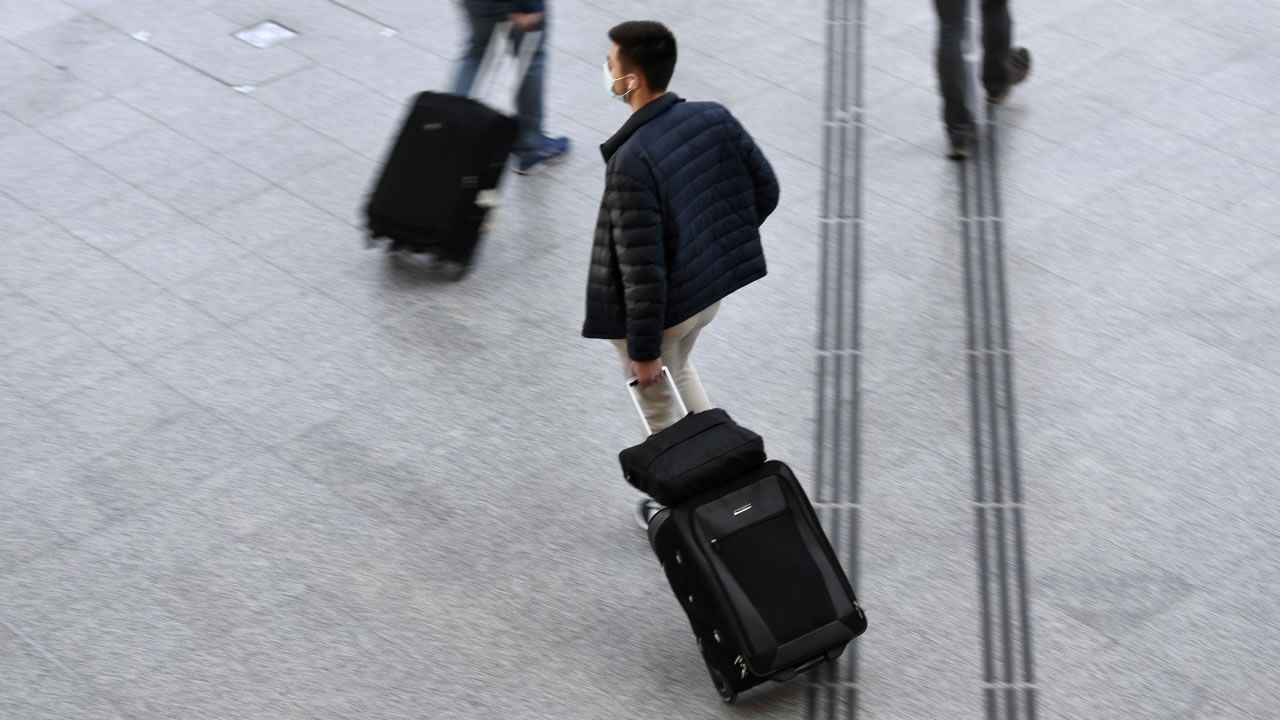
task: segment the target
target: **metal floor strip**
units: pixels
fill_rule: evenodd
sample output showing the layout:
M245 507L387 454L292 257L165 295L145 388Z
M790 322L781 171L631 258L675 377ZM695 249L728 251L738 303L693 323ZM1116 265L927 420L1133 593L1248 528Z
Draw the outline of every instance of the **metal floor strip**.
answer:
M817 377L814 504L856 592L858 571L857 542L859 523L859 430L861 358L859 313L862 227L861 216L861 153L865 126L862 119L862 40L864 28L863 0L828 0L826 23L827 36L824 101L822 181L818 340L814 355ZM838 661L826 664L811 674L807 688L806 716L811 720L857 717L857 643L853 642Z
M1002 242L1005 226L1000 205L999 127L997 106L984 104L988 109L975 134L977 152L966 162L958 164L960 238L962 247L967 347L962 355L968 367L977 563L982 653L982 693L988 720L1035 720L1037 712L1024 528L1024 515L1018 445L1007 283ZM979 108L977 93L970 92L971 107ZM968 42L974 45L974 24L970 22ZM970 79L977 75L971 59L968 68Z

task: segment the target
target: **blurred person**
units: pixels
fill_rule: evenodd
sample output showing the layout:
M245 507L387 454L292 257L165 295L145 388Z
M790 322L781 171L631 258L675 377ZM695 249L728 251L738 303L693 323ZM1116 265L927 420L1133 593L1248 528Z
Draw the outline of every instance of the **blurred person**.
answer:
M543 106L547 15L544 0L459 0L470 27L470 32L465 53L458 62L452 90L453 94L464 95L470 94L483 58L497 26L506 21L511 22L510 41L513 52L517 52L527 33L541 31L525 77L517 91L516 104L519 132L513 151L517 159L516 172L525 175L537 172L565 156L571 144L567 137L548 137L543 132Z
M968 78L966 63L963 54L963 42L966 32L966 12L968 0L934 0L939 22L936 58L939 83L943 101L943 116L949 143L948 158L961 161L969 156L974 137L973 117L967 102ZM1030 52L1025 47L1011 47L1012 27L1007 0L977 0L981 3L983 58L981 78L988 102L998 104L1006 98L1012 86L1022 82L1029 74L1031 62Z
M602 69L604 91L610 98L627 104L633 114L601 148L606 165L605 182L594 238L586 298L585 337L607 339L613 342L627 377L637 378L641 407L654 433L680 419L668 386L658 382L665 364L691 413L712 407L690 358L698 334L713 320L723 298L767 274L759 227L778 205L780 188L772 168L753 139L726 108L714 102L687 102L667 90L678 59L676 40L668 28L657 22L631 21L612 28L607 35L613 43ZM660 506L645 500L637 518L644 526Z

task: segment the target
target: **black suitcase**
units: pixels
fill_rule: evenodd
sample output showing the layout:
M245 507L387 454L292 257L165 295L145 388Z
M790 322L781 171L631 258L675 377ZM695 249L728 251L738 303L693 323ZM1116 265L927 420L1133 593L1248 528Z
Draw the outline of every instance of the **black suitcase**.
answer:
M771 461L731 483L658 512L649 525L649 541L663 567L673 591L687 615L714 685L725 702L733 702L741 692L769 680L781 682L841 655L849 642L867 629L866 617L804 491L789 467L779 461Z
M679 473L705 465L718 468L714 474L692 472L702 493L682 499L658 512L647 526L650 544L661 563L674 594L686 612L713 683L725 702L733 702L739 693L769 680L781 682L841 655L850 641L867 630L866 616L804 490L789 467L779 461L764 461L762 443L758 460L749 467L734 465L755 456L741 449L753 447L751 442L741 443L743 428L728 429L714 417L703 423L695 422L711 410L690 415L666 367L661 372L685 418L647 439L649 445L673 430L672 438L656 443L659 448L676 448L675 457L666 460ZM626 387L647 431L651 431L635 390L636 380L629 379Z
M410 105L397 140L389 152L365 208L370 245L386 238L387 250L429 254L459 266L458 278L466 271L479 244L488 213L518 134L518 121L473 98L433 92L421 92ZM488 49L472 87L483 85L494 73L501 46L511 27L505 22L496 26ZM519 83L523 81L541 33L527 33L520 49Z
M497 189L516 137L517 121L471 98L424 91L414 100L398 138L388 156L366 208L368 231L372 239L389 238L389 249L431 253L440 258L468 266L478 243L488 208L486 203L478 202L482 191Z

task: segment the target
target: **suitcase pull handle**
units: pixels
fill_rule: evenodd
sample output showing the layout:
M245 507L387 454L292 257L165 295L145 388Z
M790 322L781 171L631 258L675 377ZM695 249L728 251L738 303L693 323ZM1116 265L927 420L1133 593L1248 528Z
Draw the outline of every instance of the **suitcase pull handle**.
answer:
M646 435L652 435L653 431L645 415L638 396L638 378L632 377L627 380L627 388L634 406L646 431ZM680 409L682 416L688 415L689 412L668 368L665 364L661 370L661 374L667 383L672 394Z

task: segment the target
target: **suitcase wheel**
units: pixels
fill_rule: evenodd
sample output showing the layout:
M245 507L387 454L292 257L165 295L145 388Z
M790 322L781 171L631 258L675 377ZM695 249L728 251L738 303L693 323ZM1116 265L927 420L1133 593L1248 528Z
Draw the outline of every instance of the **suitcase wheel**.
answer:
M449 281L454 282L460 281L468 275L471 269L470 262L450 261L441 268L442 272Z
M729 684L720 672L708 663L708 667L714 686L724 702L731 705L736 699L737 695Z

